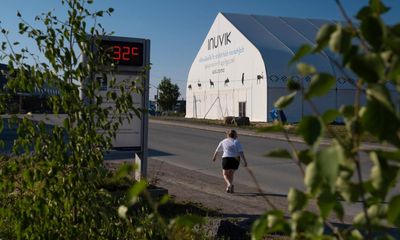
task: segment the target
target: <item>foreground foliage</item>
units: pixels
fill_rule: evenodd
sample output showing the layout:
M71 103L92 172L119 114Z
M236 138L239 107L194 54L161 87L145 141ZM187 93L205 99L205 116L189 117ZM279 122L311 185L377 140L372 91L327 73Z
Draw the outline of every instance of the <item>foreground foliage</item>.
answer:
M348 18L339 1L335 1L342 10L346 23L329 24L322 27L317 34L315 46L303 45L293 58L292 63L299 61L305 56L311 54L321 54L328 47L338 58L330 60L340 72L355 88L354 105L341 106L340 110L332 109L319 113L312 101L317 97L326 95L336 84L335 77L327 73L319 72L311 65L304 63L297 64L298 72L304 76L312 76L309 87L305 89L302 83L291 79L288 83L288 88L292 93L279 99L275 104L277 108L285 108L291 103L296 95L300 95L314 110L314 115L303 118L298 127L298 133L308 145L307 149L299 150L292 147L291 152L284 149L271 152L269 156L294 159L304 177L305 191L291 189L288 194L289 211L292 217L287 221L282 212L275 210L268 212L254 223L252 233L253 239L261 239L263 235L272 232L283 232L295 239L395 239L390 233L390 228L400 227L400 194L394 188L398 182L400 155L400 117L397 105L400 88L400 24L389 26L384 23L381 16L389 10L380 0L370 0L369 4L361 9L356 16L360 24L355 24ZM362 210L357 214L349 225L339 228L328 221L334 217L342 221L346 215L344 203L362 204ZM361 139L366 134L370 134L381 142L387 144L391 148L364 148ZM346 135L342 136L335 135L329 127L329 123L338 118L343 119L346 127ZM327 131L335 138L329 146L321 146L319 141ZM280 123L275 126L267 128L263 131L285 130ZM307 210L309 205L317 205L318 213ZM370 166L368 176L362 174L361 168ZM356 82L350 81L356 74Z
M8 30L0 28L4 40L1 44L0 59L8 62L7 86L0 90L0 114L10 113L10 100L22 93L32 94L47 88L57 89L59 94L49 96L46 104L54 115L60 119L60 123L50 127L44 123L46 119L36 119L32 114L2 116L0 123L0 132L5 126L16 129L17 136L12 145L12 153L0 154L0 239L193 239L197 236L192 230L192 225L202 222L197 216L183 215L167 221L158 213L158 207L169 200L167 196L159 202L153 202L148 195L146 181L134 183L127 192L117 193L110 190L103 180L110 177L110 173L103 166L104 152L110 148L112 140L124 119L130 120L144 112L134 107L132 93L140 94L144 91L143 78L135 80L128 79L117 83L114 76L115 70L111 61L104 51L93 52L92 49L102 49L96 37L107 34L98 21L103 15L111 15L113 9L93 10L93 0L61 0L61 8L65 10L65 18L61 18L52 12L48 12L36 17L36 23L32 24L25 20L20 13L19 34L33 41L36 47L33 51L25 47L19 49L19 42L10 42ZM95 74L108 78L109 89L118 89L118 91L109 91L104 95L98 95L102 84ZM133 170L133 166L124 166L114 177L117 181L129 175ZM114 102L112 106L104 106L104 102ZM86 55L86 62L82 61L82 55ZM86 96L83 102L80 95Z

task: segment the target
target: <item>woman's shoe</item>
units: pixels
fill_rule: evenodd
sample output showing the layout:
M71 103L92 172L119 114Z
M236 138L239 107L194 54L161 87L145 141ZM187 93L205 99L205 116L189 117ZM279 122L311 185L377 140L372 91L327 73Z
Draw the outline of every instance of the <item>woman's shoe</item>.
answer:
M226 192L229 193L231 192L229 191L231 191L229 186L226 188Z
M234 185L231 185L230 188L230 193L234 193Z

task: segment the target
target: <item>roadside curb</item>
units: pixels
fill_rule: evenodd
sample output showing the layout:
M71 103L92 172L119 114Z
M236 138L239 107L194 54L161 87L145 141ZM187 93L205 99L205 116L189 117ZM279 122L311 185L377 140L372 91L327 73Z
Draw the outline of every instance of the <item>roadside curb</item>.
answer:
M200 129L204 130L224 133L228 130L234 128L238 128L234 126L213 126L200 124L196 124L184 122L180 122L171 120L167 120L149 119L149 123L164 124L164 125L179 126L189 128ZM285 136L281 133L259 133L253 130L241 129L237 132L241 135L271 139L283 141L288 141ZM386 145L379 144L373 143L362 143L362 148L366 150L378 149L393 150L394 148L390 146ZM305 144L302 138L294 135L289 135L289 140L292 142L301 143ZM324 138L320 140L322 145L329 145L332 143L332 139Z

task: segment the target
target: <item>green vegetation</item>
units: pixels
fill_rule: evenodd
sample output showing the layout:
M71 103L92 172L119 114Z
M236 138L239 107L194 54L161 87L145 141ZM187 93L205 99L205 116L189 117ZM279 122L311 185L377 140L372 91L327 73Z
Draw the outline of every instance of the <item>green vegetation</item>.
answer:
M279 156L297 162L304 179L306 190L291 189L288 194L289 209L291 217L288 221L281 212L273 207L254 223L252 233L252 239L261 239L266 234L273 232L282 232L294 239L394 239L386 229L400 226L400 194L393 189L398 182L400 155L400 115L388 90L389 84L400 91L400 24L389 26L384 23L381 16L389 10L380 0L370 0L368 5L362 8L356 16L361 24L355 24L348 18L339 1L337 0L338 5L342 10L347 25L335 24L324 25L318 32L315 46L305 45L301 47L290 63L294 64L308 54L319 54L327 47L339 56L338 60L331 59L344 77L350 81L349 71L358 75L354 84L356 92L354 105L342 106L339 111L332 109L320 113L315 110L314 115L302 118L296 131L308 145L308 149L299 150L292 146L290 151L283 149L275 150L268 155L279 153ZM334 77L326 73L318 72L315 67L299 62L296 67L302 76L312 75L312 79L308 88L304 88L300 83L292 79L288 82L289 95L281 97L274 105L278 108L284 108L289 105L295 96L301 92L304 99L314 110L313 97L325 95L334 85ZM338 228L328 221L333 215L342 221L345 214L344 204L341 200L349 204L361 203L363 209L353 218L353 223L346 227ZM386 143L393 147L393 150L372 149L364 150L360 142L367 133L381 143ZM343 135L331 130L330 122L338 116L343 117L345 122ZM363 153L372 164L369 176L362 175L361 166L367 162L360 160ZM333 139L333 143L327 147L322 147L320 141L327 131ZM276 125L264 128L263 131L279 131L288 134L281 122ZM312 212L307 210L307 205L318 205L318 212ZM367 100L365 107L359 100L365 96ZM330 231L323 231L326 226Z
M177 84L172 84L171 79L166 77L164 77L161 81L158 87L158 96L157 103L161 108L162 111L168 111L173 110L174 106L175 106L180 95L179 88Z
M29 38L36 44L33 49L23 48L19 49L19 43L9 40L7 29L0 28L4 40L1 44L0 59L8 63L7 87L0 90L0 112L7 112L9 100L18 92L32 93L37 89L48 87L58 89L59 94L50 97L46 103L53 114L64 113L66 117L60 126L47 127L44 123L31 120L29 114L19 118L16 114L0 121L0 131L5 121L17 127L17 138L13 143L11 155L5 154L0 155L0 239L197 239L199 234L191 228L201 223L203 219L192 214L181 214L172 218L164 218L158 211L159 207L169 202L167 195L159 201L154 201L147 190L149 184L145 181L134 182L127 178L135 168L130 165L123 165L115 175L103 166L104 151L110 148L112 139L122 122L125 115L129 120L142 112L134 107L132 94L143 92L142 81L124 80L118 83L114 76L115 70L111 61L104 51L93 52L92 49L101 49L97 36L107 35L99 21L103 15L112 15L113 8L91 12L93 0L60 0L61 8L65 10L65 18L55 15L52 11L37 16L34 24L27 21L18 13L20 38ZM109 90L105 95L95 94L100 91L102 84L97 76L107 78L110 89L119 89L118 93ZM113 106L105 107L103 102L115 102ZM80 95L80 89L86 98L83 102ZM86 62L81 61L82 54L86 56Z
M16 92L30 92L45 85L59 89L60 94L50 98L48 104L54 113L67 113L62 127L47 128L44 123L31 121L28 115L19 120L14 114L8 121L17 125L18 137L13 146L13 155L0 155L0 239L200 239L204 237L200 229L205 219L198 216L196 211L169 212L171 201L167 195L156 201L149 196L147 181L134 182L128 177L136 166L124 165L115 173L110 173L103 165L103 151L108 149L122 121L121 114L126 114L130 119L141 112L133 107L132 93L139 93L143 90L140 82L124 81L116 84L113 67L106 55L92 53L92 46L99 46L95 37L107 34L98 22L103 15L113 13L113 8L102 11L89 11L93 0L60 0L66 11L66 19L61 19L52 12L45 13L35 18L41 27L37 28L22 18L19 27L21 37L31 38L36 44L36 52L26 48L17 50L18 42L9 42L7 30L0 28L6 41L1 44L1 60L7 60L9 71L7 89L0 89L0 112L6 112L7 102ZM308 54L318 54L327 47L340 56L335 63L345 77L350 70L359 76L354 84L357 88L356 100L353 106L343 106L339 111L331 110L306 117L301 121L295 131L308 145L308 149L278 149L269 154L296 161L303 176L306 190L291 189L288 194L289 211L291 215L288 220L281 211L270 204L270 209L253 224L252 239L261 239L268 234L284 234L294 239L392 239L385 230L391 227L400 227L400 194L392 191L398 180L400 156L400 117L387 88L390 83L400 91L400 24L389 26L382 21L381 15L390 10L378 0L370 0L369 4L361 9L357 15L360 25L354 25L344 13L348 25L333 24L322 27L317 36L317 46L303 46L292 60L292 65ZM287 107L295 95L304 92L303 98L313 107L313 97L325 95L333 84L334 78L328 74L318 72L314 66L298 63L299 74L312 76L310 87L305 89L297 82L290 80L288 86L292 93L279 99L276 103L277 108ZM350 226L345 228L337 228L328 221L334 215L341 220L345 214L342 199L348 203L361 203L363 207ZM390 144L394 150L362 149L361 141L367 133L382 143ZM102 84L94 78L94 73L110 79L111 88L118 87L121 91L117 94L110 92L103 97L96 94ZM343 134L338 134L327 124L340 115L345 121ZM369 176L361 175L361 154L366 154L372 165ZM261 131L279 131L288 136L287 127L279 123L263 127ZM327 132L334 140L330 146L321 147L320 140ZM76 82L83 86L82 90L88 101L82 103ZM115 107L105 108L101 105L106 101L116 102ZM308 205L316 205L319 211L313 212L309 211ZM80 62L80 53L87 56L87 63ZM363 96L367 97L367 104L362 106L359 100ZM330 228L330 232L324 231L324 227ZM0 130L4 129L1 119ZM88 28L88 22L95 24Z

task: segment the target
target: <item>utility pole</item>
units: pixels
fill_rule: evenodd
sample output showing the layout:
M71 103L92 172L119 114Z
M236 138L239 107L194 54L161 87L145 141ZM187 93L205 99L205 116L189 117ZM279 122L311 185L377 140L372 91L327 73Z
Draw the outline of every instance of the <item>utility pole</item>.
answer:
M159 88L156 86L152 84L150 84L150 86L155 88L156 89L155 102L156 111L158 112L159 110L159 106L158 102L159 96Z

